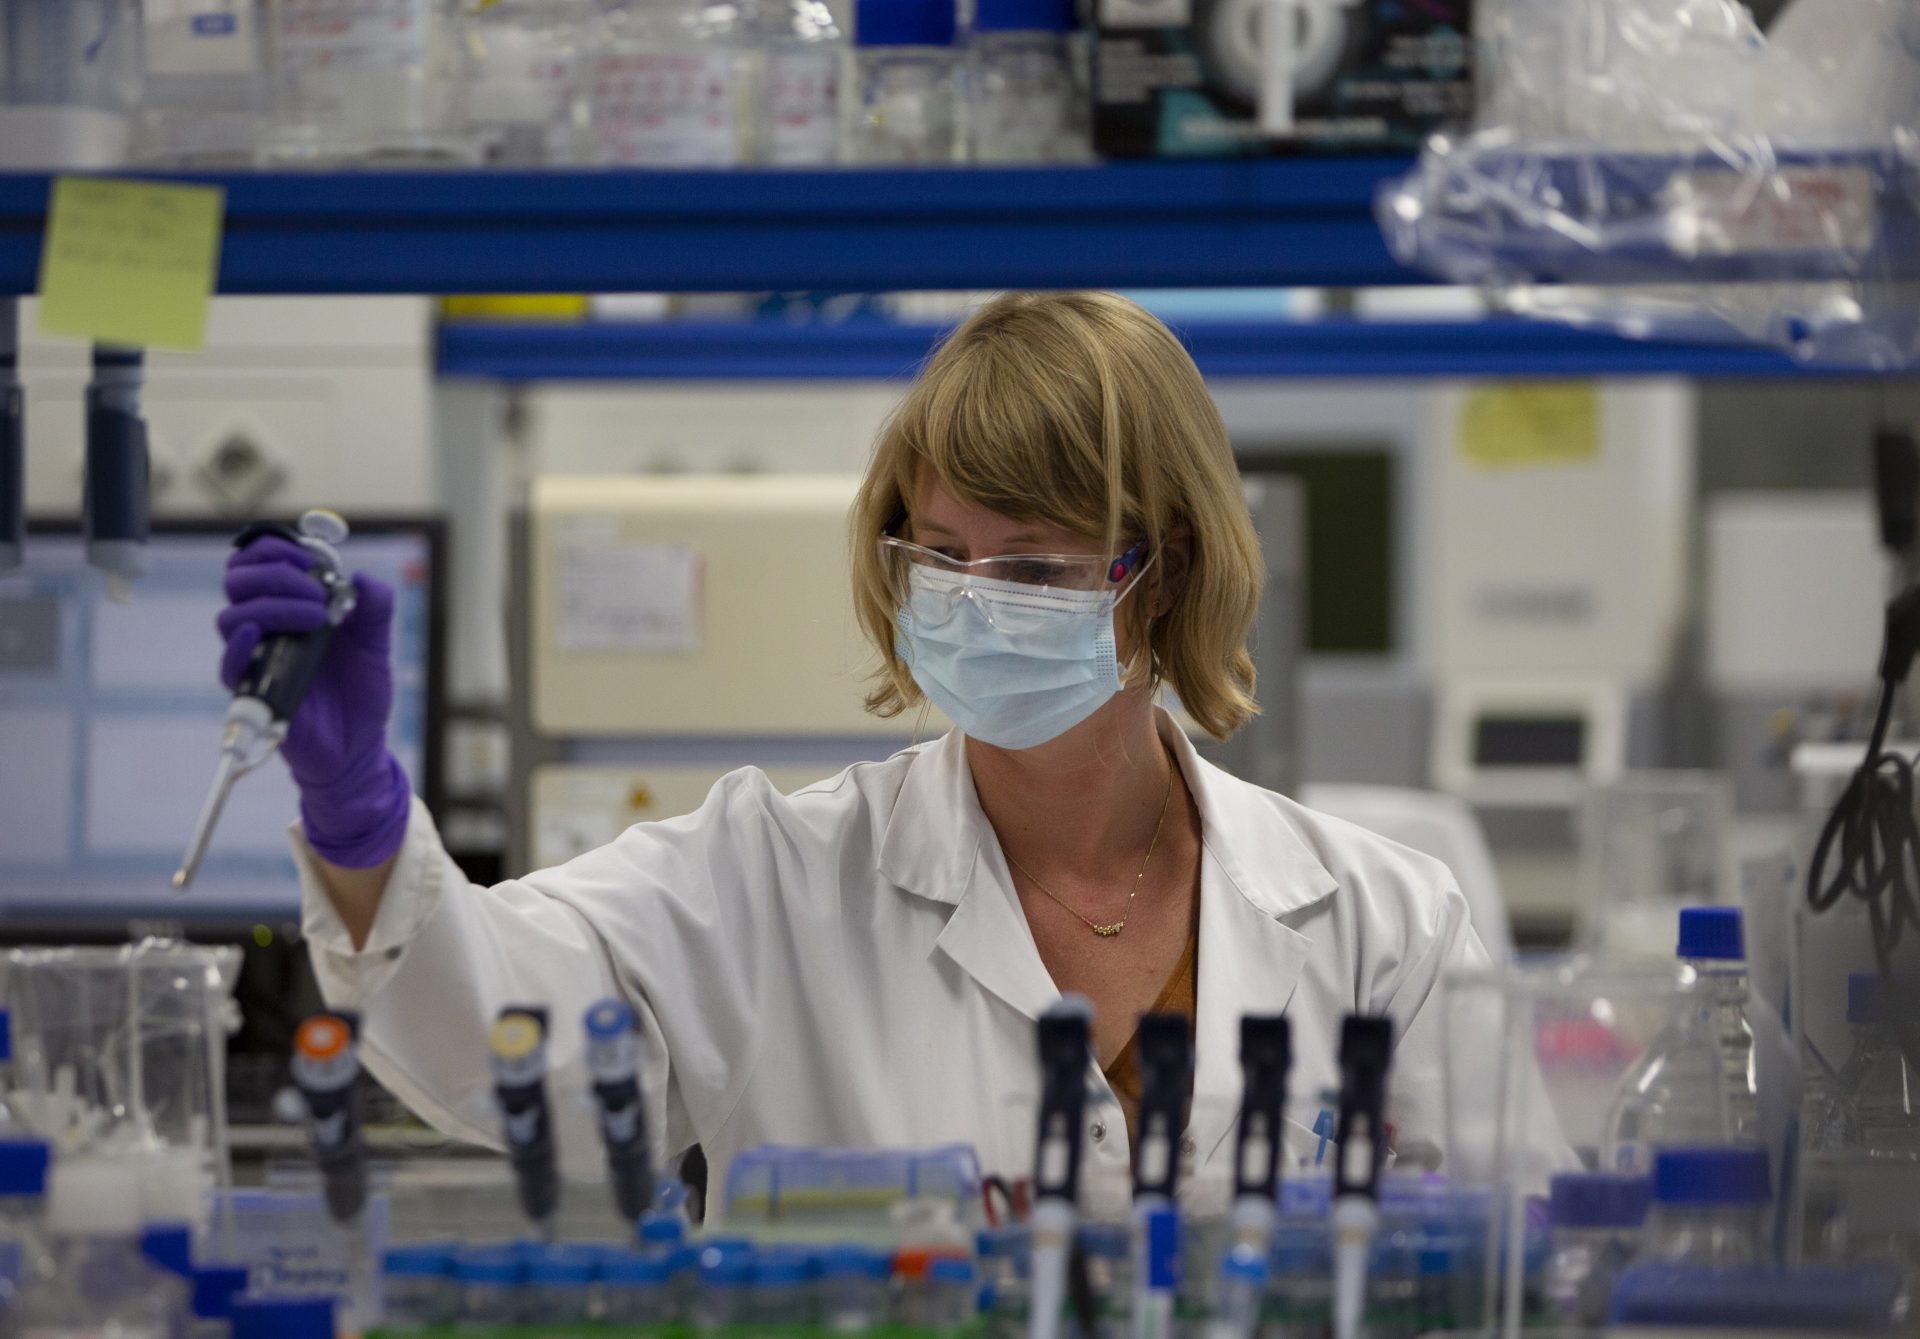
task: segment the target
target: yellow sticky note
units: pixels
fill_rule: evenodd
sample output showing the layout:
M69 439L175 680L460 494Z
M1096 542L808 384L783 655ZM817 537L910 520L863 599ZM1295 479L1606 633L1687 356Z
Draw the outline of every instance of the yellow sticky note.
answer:
M204 346L208 306L215 282L225 195L219 188L72 176L54 181L39 276L40 331L112 344L190 350Z
M1487 468L1506 468L1579 463L1595 459L1600 453L1599 395L1597 386L1589 382L1540 382L1477 387L1469 393L1461 414L1459 440L1461 453L1468 462Z

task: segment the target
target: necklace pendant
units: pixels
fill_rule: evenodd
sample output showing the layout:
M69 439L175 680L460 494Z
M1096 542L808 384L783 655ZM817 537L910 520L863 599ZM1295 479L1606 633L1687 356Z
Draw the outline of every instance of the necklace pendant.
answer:
M1094 934L1100 937L1110 937L1117 936L1124 928L1127 921L1123 920L1118 922L1107 924L1091 924L1091 928Z

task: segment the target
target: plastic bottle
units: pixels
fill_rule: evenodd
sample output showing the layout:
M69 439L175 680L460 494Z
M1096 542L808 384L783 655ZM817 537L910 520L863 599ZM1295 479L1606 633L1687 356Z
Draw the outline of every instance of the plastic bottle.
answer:
M572 163L584 154L587 115L583 77L583 43L594 13L586 0L494 0L465 12L461 46L467 62L467 121L477 140L483 161L508 165Z
M834 1334L863 1334L888 1320L888 1282L892 1273L890 1255L882 1249L849 1245L827 1249L821 1256L818 1288L818 1307L821 1330Z
M1771 1196L1769 1166L1765 1151L1756 1147L1711 1146L1662 1148L1655 1159L1652 1204L1640 1260L1710 1267L1748 1266L1767 1263L1763 1223Z
M673 1284L674 1260L671 1253L639 1254L622 1252L609 1254L601 1260L600 1273L604 1318L609 1324L632 1326L662 1326L679 1323L682 1314Z
M697 0L606 0L591 46L586 79L592 161L603 164L689 167L737 165L748 157L751 136L750 93L756 65L750 43L751 16L741 3L701 3Z
M957 122L954 0L858 0L855 27L855 75L844 90L846 156L860 163L941 163L954 161L961 145Z
M695 1333L706 1335L718 1334L731 1327L747 1323L750 1314L751 1286L755 1268L755 1258L751 1249L741 1250L710 1244L701 1253L699 1265L699 1288L693 1309Z
M840 161L841 87L847 61L848 43L824 0L762 0L757 27L764 68L755 105L753 157L756 162L788 166L819 165Z
M1877 972L1849 975L1847 1019L1854 1037L1853 1051L1836 1078L1839 1095L1850 1113L1858 1147L1870 1158L1920 1162L1920 1076L1909 1064L1884 1004L1883 985Z
M1213 1320L1208 1332L1209 1339L1251 1339L1258 1334L1265 1305L1270 1266L1270 1255L1252 1246L1238 1245L1228 1251L1221 1262L1220 1279Z
M266 19L260 0L176 0L169 4L147 3L144 7L144 91L135 136L134 157L143 162L169 165L248 166L257 155L267 109L267 70Z
M4 59L4 98L0 100L0 169L21 170L117 166L127 159L130 135L129 113L141 98L140 23L131 0L10 0L0 7L0 59Z
M941 1257L931 1261L925 1284L924 1327L931 1333L957 1335L967 1330L978 1314L978 1295L975 1266L972 1260L958 1257Z
M525 1318L521 1290L524 1266L523 1254L514 1246L494 1245L470 1247L461 1250L456 1257L454 1275L460 1294L460 1317L467 1323L485 1325L510 1325L519 1323Z
M1563 1324L1596 1327L1604 1324L1616 1277L1638 1254L1652 1192L1651 1180L1639 1175L1575 1172L1556 1175L1551 1182L1550 1204L1552 1252L1547 1268L1546 1295L1555 1320Z
M59 1163L52 1172L48 1202L49 1257L47 1270L23 1287L17 1312L18 1331L44 1339L82 1339L110 1332L120 1339L168 1339L186 1326L186 1290L183 1283L154 1266L140 1252L139 1196L128 1194L122 1170L110 1163L81 1161Z
M1619 1083L1606 1123L1603 1169L1621 1173L1648 1174L1658 1147L1734 1142L1752 1138L1757 1121L1751 1034L1745 1020L1746 978L1737 908L1684 908L1680 916L1679 956L1688 970L1688 983L1675 1000L1671 1017Z
M46 1190L52 1147L44 1140L22 1137L0 1139L0 1283L11 1289L44 1270L46 1259Z
M590 1315L591 1288L599 1262L594 1248L575 1245L543 1246L529 1252L523 1262L521 1314L540 1323L565 1324L584 1323Z
M458 1250L454 1245L425 1243L392 1248L385 1253L382 1264L385 1317L383 1328L399 1329L449 1325L458 1320L462 1306L460 1287L455 1278Z
M977 0L968 60L967 119L972 159L992 163L1041 163L1085 161L1091 158L1089 111L1085 88L1076 72L1075 45L1081 41L1072 0Z
M456 49L458 0L276 0L270 7L271 82L275 107L264 152L268 160L294 163L468 161L475 157L475 143L460 124L465 66Z

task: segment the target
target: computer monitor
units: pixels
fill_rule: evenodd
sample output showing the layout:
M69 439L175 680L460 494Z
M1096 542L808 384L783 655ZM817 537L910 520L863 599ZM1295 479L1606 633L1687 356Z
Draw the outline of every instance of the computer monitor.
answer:
M287 918L298 910L298 884L286 833L298 796L284 762L277 757L237 782L193 887L178 894L169 885L214 774L228 695L217 678L221 646L215 627L235 525L156 523L149 546L149 569L125 604L111 598L103 575L86 565L81 536L73 526L31 526L24 570L0 578L0 934L55 931L83 934L123 929L129 920L173 920L201 932ZM388 742L425 799L437 801L440 718L441 527L431 519L358 519L342 550L350 566L387 580L397 591L393 647L396 695Z

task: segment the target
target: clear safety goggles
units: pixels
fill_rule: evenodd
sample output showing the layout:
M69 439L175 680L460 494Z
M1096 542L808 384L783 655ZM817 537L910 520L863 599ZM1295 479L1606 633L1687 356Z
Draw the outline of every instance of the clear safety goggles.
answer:
M1037 554L1015 554L965 561L887 535L879 540L881 556L897 598L923 607L943 600L950 603L969 597L983 597L995 604L1011 602L1045 606L1112 608L1131 591L1152 564L1143 539L1118 556Z

